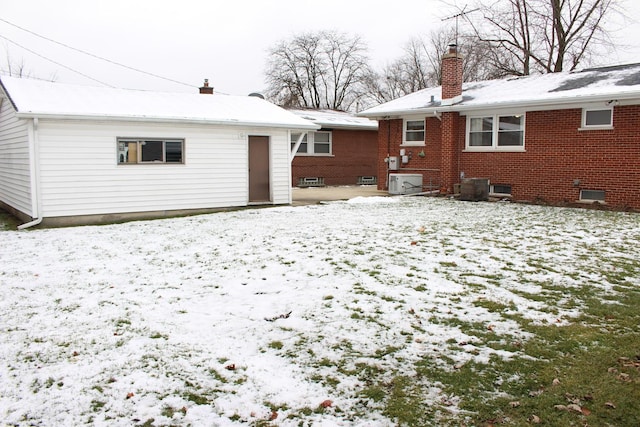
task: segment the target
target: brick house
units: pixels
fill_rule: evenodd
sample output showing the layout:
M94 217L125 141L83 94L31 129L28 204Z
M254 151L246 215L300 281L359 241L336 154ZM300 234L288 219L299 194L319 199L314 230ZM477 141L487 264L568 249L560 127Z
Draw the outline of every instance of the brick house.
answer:
M364 111L358 115L379 120L377 168L379 190L389 188L389 178L404 174L422 175L422 190L436 190L445 194L453 193L465 178L482 178L488 180L490 193L518 201L559 204L602 203L614 208L640 210L640 64L625 65L591 69L580 71L510 78L499 80L462 83L462 58L454 45L442 59L443 86L425 89Z
M292 185L304 187L310 186L372 184L376 184L377 169L376 165L378 136L377 131L378 125L376 121L361 117L357 117L349 113L329 110L297 109L291 109L289 111L320 126L319 130L308 133L301 142L292 161ZM291 137L292 151L301 133L292 132Z

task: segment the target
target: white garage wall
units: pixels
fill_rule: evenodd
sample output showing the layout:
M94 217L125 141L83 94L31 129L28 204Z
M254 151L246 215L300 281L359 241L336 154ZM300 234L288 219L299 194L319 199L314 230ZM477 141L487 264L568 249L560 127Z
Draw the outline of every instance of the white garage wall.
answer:
M289 144L286 130L282 129L210 126L202 125L96 121L69 121L40 119L39 131L43 217L49 217L214 208L245 206L248 202L248 135L265 135L271 137L271 155L272 195L274 204L290 203L290 164L288 154ZM117 137L144 138L180 138L185 140L184 164L155 164L117 165Z

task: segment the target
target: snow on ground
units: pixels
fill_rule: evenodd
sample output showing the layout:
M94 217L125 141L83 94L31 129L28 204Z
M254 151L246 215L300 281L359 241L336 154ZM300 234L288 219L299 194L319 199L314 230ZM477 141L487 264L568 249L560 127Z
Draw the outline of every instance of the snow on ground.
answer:
M505 310L542 323L563 324L579 313L576 304L563 304L561 291L555 308L532 296L546 291L546 282L558 287L590 286L614 293L603 272L616 269L616 260L639 256L633 248L640 242L639 215L493 203L466 203L443 199L374 197L312 206L254 209L190 217L103 226L0 232L0 421L10 425L95 425L126 426L154 419L155 425L239 425L269 419L275 407L278 425L297 425L301 421L315 425L393 425L373 403L362 397L362 366L374 366L381 372L412 374L412 363L427 358L444 365L488 361L491 356L514 357L512 353L492 349L476 337L465 334L454 320L478 322L509 340L527 340L527 336L511 318L473 303L484 299L505 305ZM424 394L436 404L441 398L437 384L430 384ZM324 412L315 410L327 399L332 403Z

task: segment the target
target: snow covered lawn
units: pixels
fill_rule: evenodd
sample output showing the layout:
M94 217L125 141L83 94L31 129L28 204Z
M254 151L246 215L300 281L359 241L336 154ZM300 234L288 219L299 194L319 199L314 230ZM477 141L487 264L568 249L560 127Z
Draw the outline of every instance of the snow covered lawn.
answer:
M89 227L0 232L0 422L10 425L230 425L327 425L392 426L374 386L414 372L416 363L427 360L443 369L456 369L468 362L487 363L494 358L520 357L518 344L531 337L512 319L515 314L538 324L563 325L580 313L579 292L562 291L587 287L605 295L617 292L609 278L620 276L625 261L637 262L640 227L640 215L496 203L468 203L436 198L384 198L372 197L322 205L246 210L183 218ZM425 401L442 413L456 413L460 396L443 395L440 384L420 379ZM640 285L639 277L628 277L629 286ZM483 333L469 333L469 325L476 325ZM497 340L505 346L488 345Z

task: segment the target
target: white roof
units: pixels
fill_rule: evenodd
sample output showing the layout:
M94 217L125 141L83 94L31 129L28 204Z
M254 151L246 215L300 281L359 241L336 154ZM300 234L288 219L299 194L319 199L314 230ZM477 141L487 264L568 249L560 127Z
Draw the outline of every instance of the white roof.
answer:
M358 117L350 113L341 111L318 109L289 109L289 111L304 119L309 120L325 128L351 129L370 130L378 130L378 125L377 121L362 117Z
M287 128L296 129L317 129L318 126L258 97L200 94L157 92L64 84L38 80L2 76L0 81L16 110L19 117L105 119L169 122L193 122L213 124Z
M565 72L464 83L461 101L449 106L442 105L441 87L428 88L405 96L363 111L359 115L366 117L379 117L417 114L441 111L467 111L506 108L568 108L572 105L603 101L633 101L640 104L640 64L633 64L592 69L575 72Z

